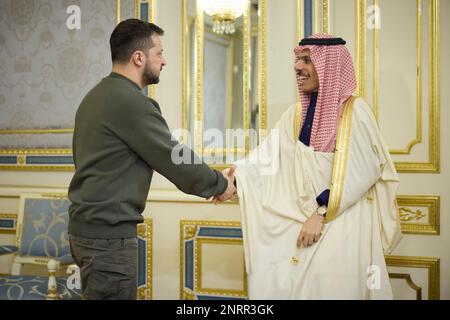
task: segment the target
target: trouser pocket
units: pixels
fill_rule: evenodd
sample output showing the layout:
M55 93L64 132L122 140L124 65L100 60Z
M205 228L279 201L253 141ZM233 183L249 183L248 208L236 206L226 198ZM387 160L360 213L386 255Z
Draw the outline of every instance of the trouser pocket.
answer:
M110 299L129 300L136 299L137 291L136 275L137 271L137 263L134 247L101 254L93 257L91 263L91 267L86 277L86 287L84 291L85 298L91 300L106 300Z

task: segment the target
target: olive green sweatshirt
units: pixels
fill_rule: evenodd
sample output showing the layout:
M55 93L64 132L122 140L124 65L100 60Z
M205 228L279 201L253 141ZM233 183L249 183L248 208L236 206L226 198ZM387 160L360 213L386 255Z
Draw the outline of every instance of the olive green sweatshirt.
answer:
M76 171L69 186L69 198L72 203L69 209L69 234L82 237L107 239L136 237L136 224L143 221L142 213L144 209L154 169L177 186L183 192L206 198L223 193L227 186L227 180L218 172L211 169L196 156L193 151L173 138L157 102L145 96L137 84L125 77L116 73L111 73L92 89L81 102L76 114L73 141L73 154ZM174 147L180 148L175 153L192 160L192 164L175 164L171 157Z

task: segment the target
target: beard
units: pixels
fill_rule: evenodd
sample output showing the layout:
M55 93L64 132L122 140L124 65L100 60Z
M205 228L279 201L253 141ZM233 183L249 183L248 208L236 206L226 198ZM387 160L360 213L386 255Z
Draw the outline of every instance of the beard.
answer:
M150 85L159 83L159 75L155 74L150 68L149 64L147 63L146 63L142 77L142 82L146 85Z

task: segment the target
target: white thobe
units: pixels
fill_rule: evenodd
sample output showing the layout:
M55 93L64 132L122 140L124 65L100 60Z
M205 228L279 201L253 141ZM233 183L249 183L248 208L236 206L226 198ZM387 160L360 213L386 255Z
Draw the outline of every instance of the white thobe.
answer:
M347 114L341 117L336 148L341 151L340 161L335 161L335 153L315 152L313 148L298 141L301 108L299 104L291 106L282 116L275 129L247 159L236 163L236 174L244 242L244 249L250 299L393 299L384 255L391 252L401 237L400 224L395 196L399 179L370 107L361 99L352 99ZM309 247L297 248L296 243L304 222L312 215L317 207L316 198L326 188L331 188L329 208L331 220L324 224L323 233L318 242Z

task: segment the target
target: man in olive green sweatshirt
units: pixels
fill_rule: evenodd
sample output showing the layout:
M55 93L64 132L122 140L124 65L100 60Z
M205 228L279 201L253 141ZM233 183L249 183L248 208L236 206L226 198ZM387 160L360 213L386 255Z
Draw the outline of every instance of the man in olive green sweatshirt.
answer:
M145 96L142 91L145 86L158 83L161 70L166 64L160 37L165 32L154 24L135 19L130 19L119 23L111 34L110 43L113 66L112 73L98 83L83 99L76 113L73 141L73 154L76 171L69 187L69 197L72 203L69 209L69 231L72 256L81 270L82 293L86 299L136 299L137 249L136 225L144 220L142 216L154 169L177 186L183 192L207 198L223 194L229 196L236 192L231 173L228 177L210 168L198 158L192 150L185 146L181 147L171 134L157 102ZM192 164L175 164L171 157L174 147L184 160L189 153Z

